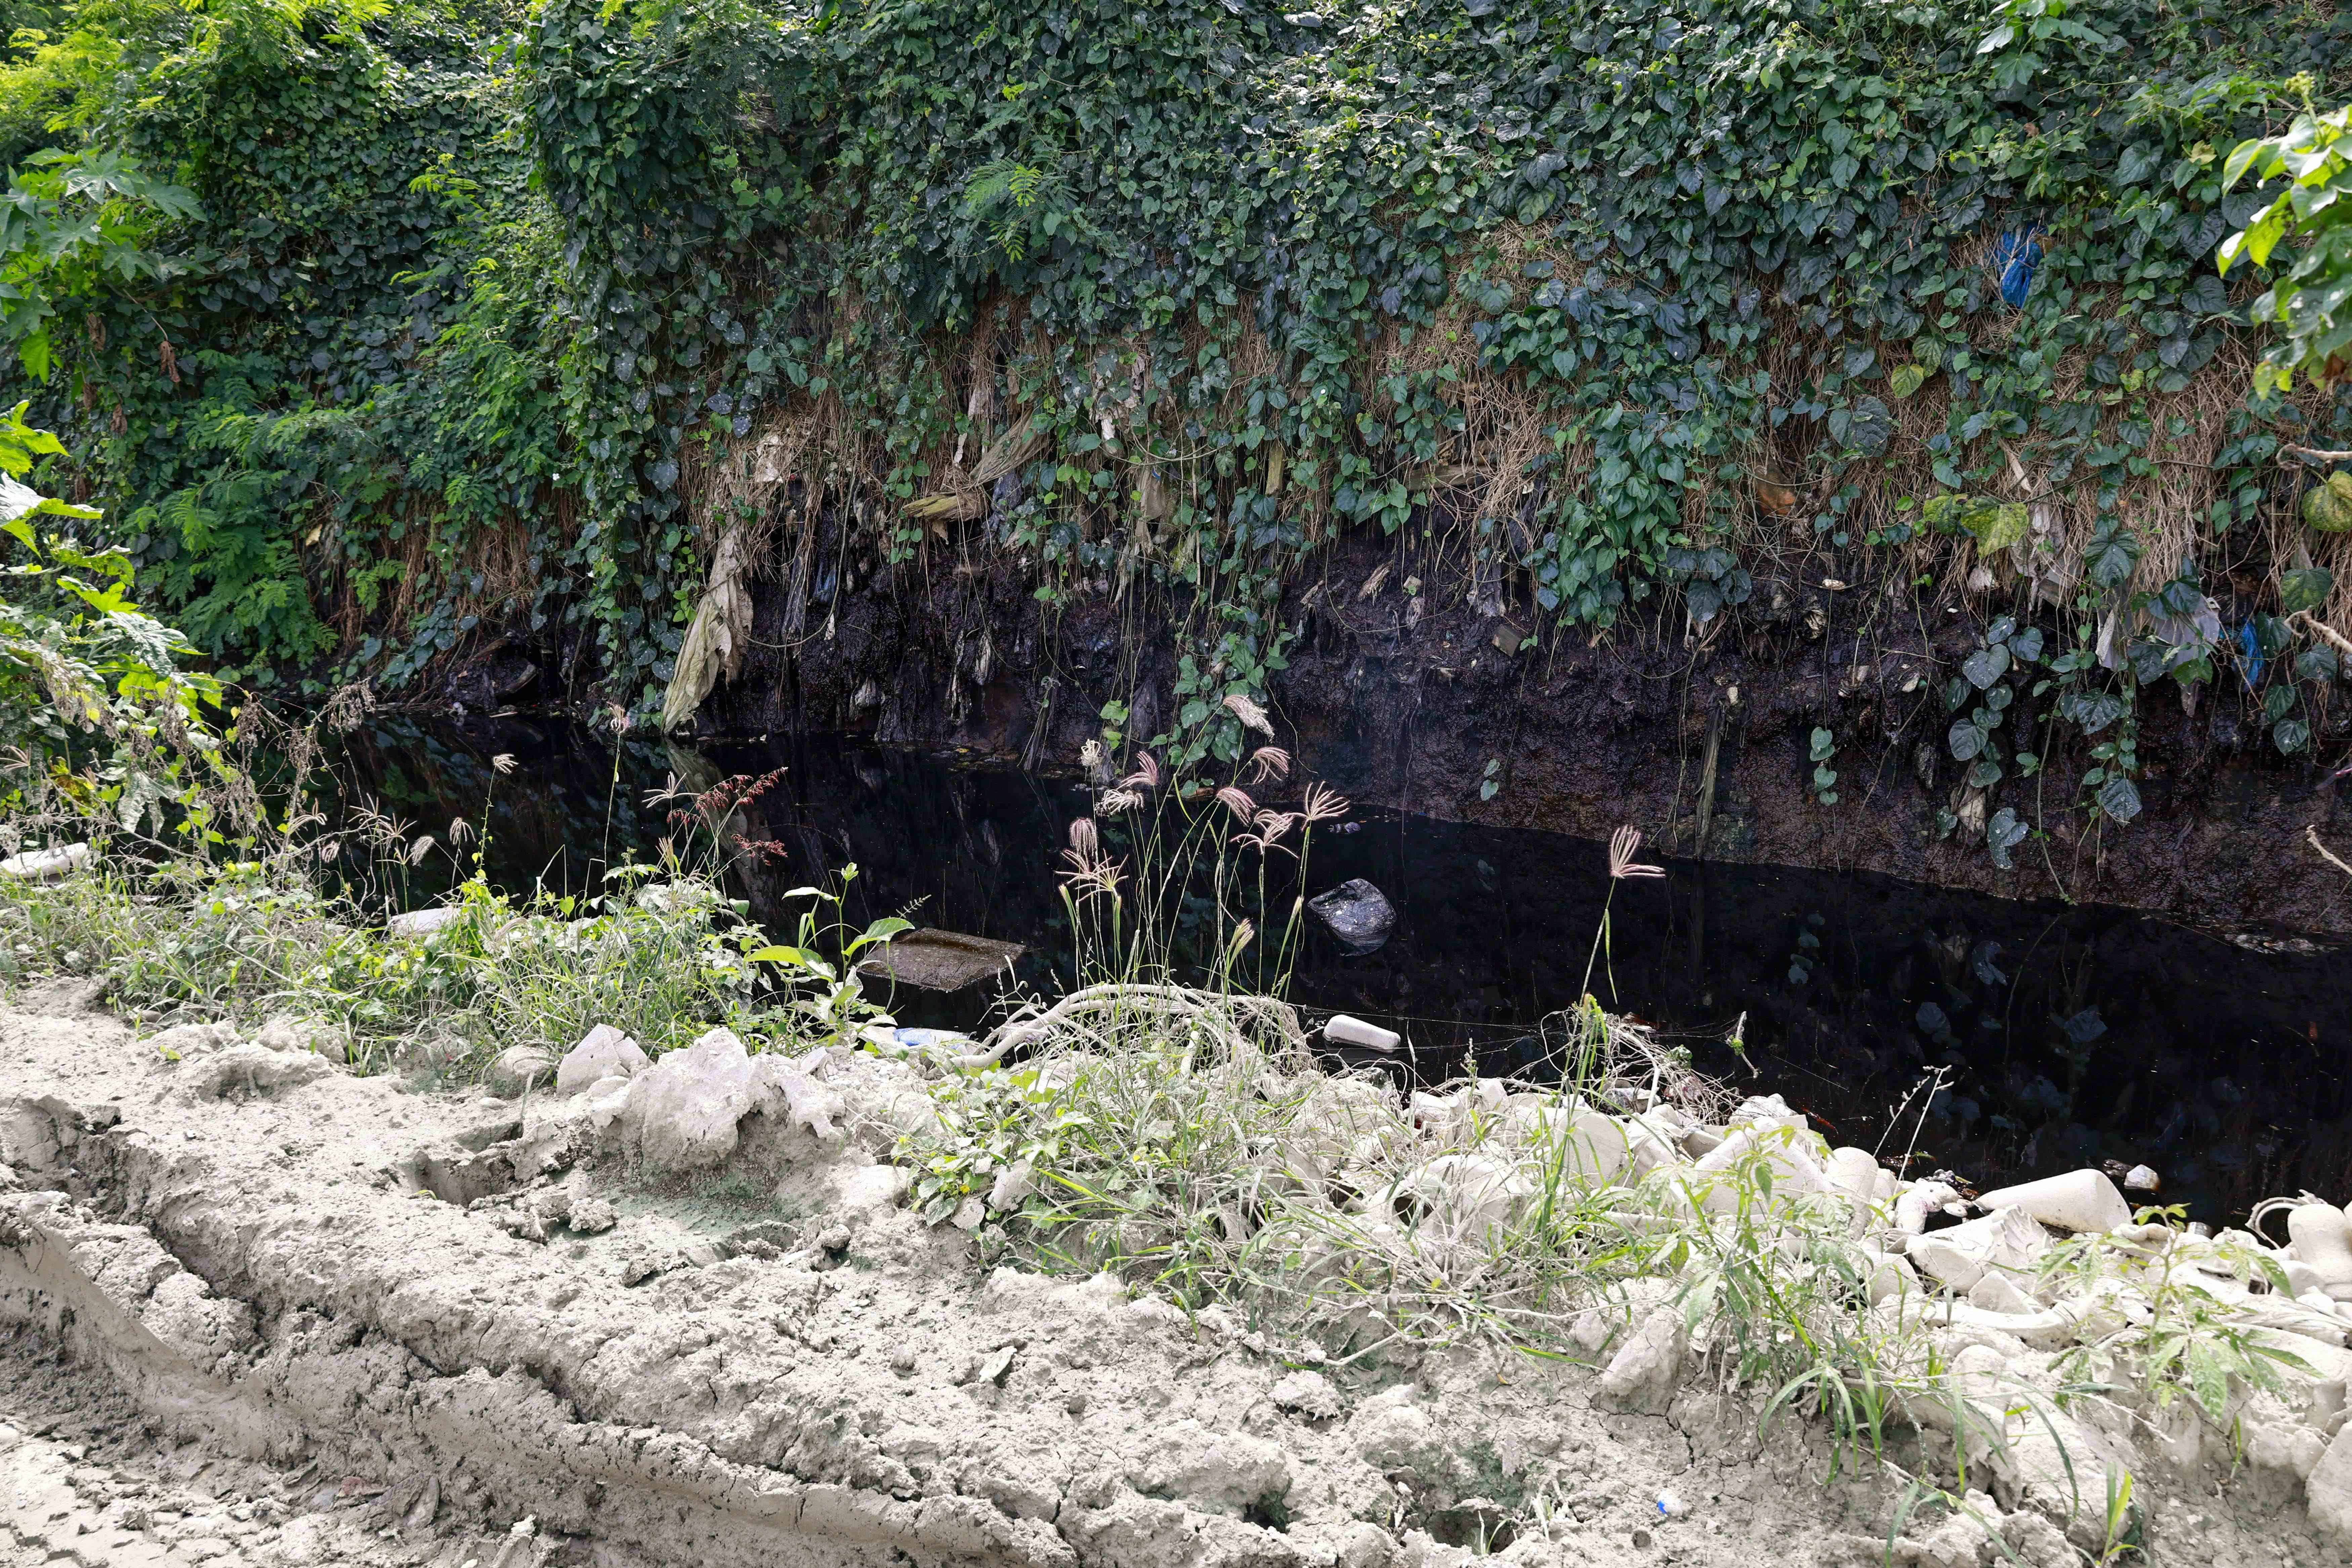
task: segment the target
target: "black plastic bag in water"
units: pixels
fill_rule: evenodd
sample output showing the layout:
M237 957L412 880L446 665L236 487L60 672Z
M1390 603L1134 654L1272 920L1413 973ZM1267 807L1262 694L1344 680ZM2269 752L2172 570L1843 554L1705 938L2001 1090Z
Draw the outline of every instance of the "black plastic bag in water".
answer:
M1363 879L1353 879L1309 900L1307 907L1322 921L1349 952L1360 956L1378 951L1390 937L1397 920L1397 911L1378 888Z

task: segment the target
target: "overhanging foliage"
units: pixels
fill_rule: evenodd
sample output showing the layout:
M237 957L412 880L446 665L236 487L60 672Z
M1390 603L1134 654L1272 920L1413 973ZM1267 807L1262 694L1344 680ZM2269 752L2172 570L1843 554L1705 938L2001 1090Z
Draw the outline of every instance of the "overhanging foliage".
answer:
M960 521L1028 565L1041 596L1158 583L1185 609L1179 754L1239 744L1221 694L1259 694L1284 655L1281 586L1341 527L1449 537L1474 600L1524 594L1550 620L1603 629L1667 585L1705 622L1748 592L1743 553L1810 552L1825 575L1916 568L1931 498L1958 559L2065 617L2066 696L2213 668L2185 605L2220 563L2326 572L2336 559L2270 560L2288 503L2270 459L2322 405L2249 400L2251 338L2213 264L2217 246L2268 197L2222 187L2229 149L2347 89L2341 19L2319 5L2001 0L1997 4L1357 0L1286 11L1266 0L546 4L524 15L485 9L140 5L85 0L64 37L18 69L13 90L64 131L18 130L18 143L118 149L192 189L207 216L177 237L199 274L124 288L60 353L94 469L194 636L237 661L342 660L397 679L489 619L594 633L613 687L633 698L658 689L718 535L740 525L787 556L824 511L899 561ZM717 480L762 442L777 456L764 489Z

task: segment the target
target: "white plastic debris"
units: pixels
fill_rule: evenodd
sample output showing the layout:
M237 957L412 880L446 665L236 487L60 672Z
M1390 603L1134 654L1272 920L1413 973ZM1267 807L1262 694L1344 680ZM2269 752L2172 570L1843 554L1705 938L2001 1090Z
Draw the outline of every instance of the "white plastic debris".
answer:
M1393 1052L1401 1046L1401 1037L1397 1032L1383 1028L1344 1014L1332 1016L1323 1027L1324 1037L1329 1044L1352 1046L1382 1052Z
M2152 1194L2160 1191L2161 1178L2155 1170L2145 1164L2137 1164L2126 1173L2123 1184L2126 1191Z
M2031 1314L2039 1310L2039 1305L2025 1295L2007 1274L1997 1271L1986 1271L1968 1292L1969 1305L1990 1311L2020 1316Z
M2297 1205L2288 1213L2287 1225L2294 1258L2311 1268L2322 1289L2336 1301L2352 1300L2352 1221L2342 1209L2325 1203L2313 1202Z
M1563 1170L1598 1184L1612 1181L1624 1169L1630 1159L1636 1131L1618 1120L1587 1108L1574 1113L1562 1143Z
M1772 1174L1776 1193L1784 1190L1791 1194L1822 1194L1832 1190L1826 1175L1806 1150L1799 1133L1783 1123L1762 1120L1734 1127L1722 1142L1691 1166L1694 1175L1719 1176L1753 1157L1760 1157ZM1738 1206L1740 1195L1732 1183L1707 1183L1702 1205L1711 1212L1729 1212Z
M1873 1306L1919 1289L1919 1282L1909 1260L1901 1255L1887 1253L1864 1253L1864 1261L1869 1269L1864 1289Z
M1752 1097L1743 1101L1728 1119L1728 1126L1733 1129L1753 1128L1762 1131L1782 1126L1799 1133L1807 1131L1807 1121L1803 1114L1791 1109L1779 1094L1761 1097Z
M987 1207L997 1212L1008 1212L1017 1207L1035 1190L1033 1162L1025 1156L999 1170L987 1200Z
M1377 1213L1446 1242L1483 1242L1507 1226L1517 1205L1534 1194L1533 1183L1512 1163L1485 1154L1447 1154L1430 1161L1396 1181L1381 1194Z
M1874 1157L1866 1150L1848 1146L1832 1150L1823 1170L1833 1187L1857 1202L1867 1205L1877 1199L1879 1179L1883 1173Z
M91 858L90 846L85 842L78 842L58 847L25 851L0 860L0 875L32 880L47 880L62 877L87 865Z
M1689 1513L1689 1506L1671 1489L1660 1492L1654 1500L1657 1511L1662 1516L1669 1518L1680 1518Z
M2020 1278L2032 1275L2049 1243L2039 1225L2021 1207L2001 1208L1979 1219L1914 1237L1907 1250L1914 1263L1956 1293L1968 1294L1990 1273L2004 1273Z
M2012 1206L2024 1209L2034 1220L2075 1233L2106 1233L2132 1222L2130 1208L2105 1173L2094 1168L2083 1169L1987 1193L1977 1199L1979 1205L1989 1210Z
M462 905L446 905L435 908L394 914L386 921L386 933L392 937L411 940L423 940L445 930L464 919L467 911Z
M1928 1214L1944 1210L1958 1203L1959 1195L1956 1188L1940 1181L1928 1180L1910 1184L1898 1189L1894 1202L1898 1229L1908 1234L1918 1235L1924 1231Z

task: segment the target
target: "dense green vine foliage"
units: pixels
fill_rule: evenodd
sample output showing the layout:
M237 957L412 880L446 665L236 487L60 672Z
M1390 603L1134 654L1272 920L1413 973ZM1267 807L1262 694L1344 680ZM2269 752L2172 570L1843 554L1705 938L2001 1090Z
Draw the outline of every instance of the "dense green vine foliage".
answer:
M487 532L542 515L556 449L544 279L526 280L520 310L489 257L493 239L528 245L529 237L480 233L478 193L497 189L509 226L529 204L527 162L481 46L488 17L319 5L127 5L86 6L76 27L45 46L4 84L19 159L43 140L85 140L187 188L204 215L171 237L173 282L117 289L58 343L55 416L131 538L146 582L199 643L236 664L300 663L340 650L375 658L382 632L428 654L471 628L459 608L486 587L473 557ZM555 537L545 524L531 530L531 550L544 553ZM421 568L451 593L415 595ZM548 573L537 592L560 592L561 576Z
M2130 694L2144 679L2205 679L2233 655L2195 613L2221 561L2327 574L2267 552L2287 502L2270 459L2324 405L2249 400L2245 318L2214 268L2215 247L2267 197L2221 184L2230 149L2346 90L2345 21L2319 5L2113 0L1885 5L1846 0L548 0L530 13L161 8L123 25L121 0L88 14L132 43L70 80L65 137L120 149L192 189L206 215L182 236L197 280L113 303L68 357L96 469L194 637L238 659L345 658L399 677L488 616L593 628L613 689L635 699L666 680L712 533L751 513L845 516L881 555L908 561L956 520L1029 564L1040 595L1158 584L1185 613L1175 744L1186 754L1240 743L1223 693L1261 694L1286 646L1281 589L1339 527L1446 538L1477 601L1525 595L1546 621L1602 630L1667 586L1701 624L1747 597L1756 552L1805 551L1824 576L1916 569L1924 533L2063 614L2039 686L2013 631L1951 742L1985 786L2042 760L2000 742L2005 690L2075 712L2103 746L2100 808L2128 816ZM783 491L720 484L730 451L770 440L791 457ZM2303 730L2288 630L2265 609L2253 638L2286 685L2282 750ZM2325 614L2333 578L2298 590Z

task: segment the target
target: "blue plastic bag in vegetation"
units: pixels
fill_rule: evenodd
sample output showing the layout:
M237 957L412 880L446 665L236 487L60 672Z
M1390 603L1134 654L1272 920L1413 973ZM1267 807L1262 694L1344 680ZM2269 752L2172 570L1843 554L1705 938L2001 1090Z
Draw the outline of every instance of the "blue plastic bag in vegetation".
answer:
M2253 622L2250 619L2242 626L2239 635L2239 642L2244 657L2244 679L2250 690L2255 688L2261 678L2265 663L2259 635Z
M2025 304L2044 254L2038 227L2005 231L1998 239L1992 263L1999 276L2000 295L2009 307L2017 308Z

